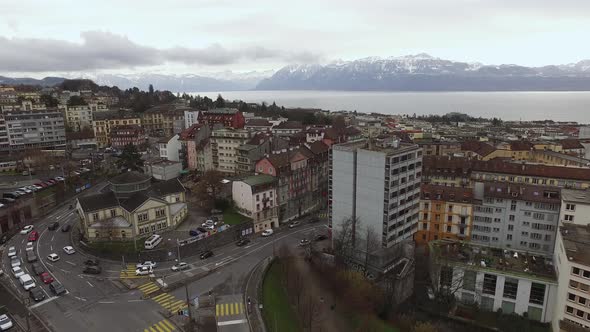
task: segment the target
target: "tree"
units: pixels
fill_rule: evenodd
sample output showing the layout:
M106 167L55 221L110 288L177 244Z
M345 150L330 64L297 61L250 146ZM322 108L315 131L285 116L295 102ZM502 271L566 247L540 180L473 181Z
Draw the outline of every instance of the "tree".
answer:
M78 96L71 96L68 101L67 104L69 106L77 106L88 105L88 104L82 97Z
M155 94L154 93L154 88L152 84L149 84L148 93L151 95Z
M117 161L117 167L127 169L133 171L138 171L143 172L143 168L144 162L141 158L141 156L137 150L137 148L133 144L129 144L124 147L122 152Z
M215 107L217 108L221 108L225 107L226 104L225 101L221 95L222 94L218 94L218 96L215 102Z
M191 190L193 200L198 201L203 205L207 207L213 207L214 202L218 199L218 195L222 188L222 184L221 181L225 178L221 172L214 170L209 170L205 171L199 182L198 182L190 188Z
M41 103L42 103L47 107L56 107L59 105L59 101L55 98L50 95L46 94L42 94L40 98Z
M333 128L338 129L344 129L346 126L344 117L339 115L340 116L337 116L333 119L332 124Z
M263 113L267 112L268 110L266 103L267 102L262 102L260 109L260 112Z

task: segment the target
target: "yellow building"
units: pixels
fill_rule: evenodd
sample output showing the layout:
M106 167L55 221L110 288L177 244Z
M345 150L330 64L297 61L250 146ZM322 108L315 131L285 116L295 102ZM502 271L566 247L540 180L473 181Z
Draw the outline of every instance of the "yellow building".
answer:
M130 112L110 111L105 111L103 112L98 112L94 114L94 119L92 123L93 130L95 135L98 148L104 148L111 145L110 134L113 129L119 126L136 125L141 127L142 122L139 114Z

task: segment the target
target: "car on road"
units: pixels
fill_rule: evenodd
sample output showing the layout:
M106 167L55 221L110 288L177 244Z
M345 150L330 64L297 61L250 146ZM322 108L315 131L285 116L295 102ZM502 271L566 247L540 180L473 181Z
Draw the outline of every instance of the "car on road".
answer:
M310 244L310 241L306 239L302 239L301 241L300 239L299 246L306 246Z
M95 259L88 259L84 261L84 264L88 266L98 266L99 264L99 260Z
M57 296L58 296L67 292L63 285L56 281L53 281L49 286L50 291Z
M28 241L33 242L37 241L39 238L39 233L37 231L34 231L30 232L30 233L28 237Z
M27 225L26 226L25 225L21 231L20 230L20 234L21 234L25 235L29 233L33 230L34 226L32 225Z
M289 228L293 228L298 226L300 225L300 221L293 221L293 222L289 224Z
M171 269L173 271L180 271L185 270L189 268L189 265L185 262L181 262L172 266Z
M25 291L27 291L31 289L36 287L36 285L33 278L28 274L25 274L20 277L19 276L19 281Z
M195 230L190 230L189 232L189 236L198 236L200 234L199 231Z
M19 257L18 256L15 256L11 257L11 266L12 268L16 267L20 267L21 265L21 261Z
M261 235L264 237L272 236L271 235L275 232L271 229L267 229L263 231Z
M9 329L13 327L13 324L11 320L6 314L2 314L1 316L0 314L0 330L3 331L9 330Z
M52 283L54 280L54 278L47 272L43 272L40 276L41 279L43 283L48 284Z
M138 263L136 266L137 270L138 269L145 267L154 268L157 266L157 263L153 261L145 261L142 263Z
M62 178L64 177L58 176L54 178L55 180L59 181L63 181L66 179Z
M27 254L27 262L32 263L37 261L37 257L33 251L28 251Z
M210 230L214 230L215 228L215 226L213 225L208 225L204 227L206 228L205 229L209 231Z
M32 269L35 275L40 275L46 271L40 263L35 263L33 264L32 265Z
M50 223L48 227L48 230L53 231L57 229L58 227L59 229L59 222L55 221L55 222Z
M325 240L329 237L328 236L324 234L320 234L316 236L314 240L316 241L320 241Z
M87 266L83 269L83 273L88 274L100 274L102 270L100 266Z
M23 270L18 266L14 267L13 266L12 270L14 277L18 279L21 276L25 274Z
M211 220L213 219L207 219L209 220L205 220L207 221L201 224L203 225L200 226L207 228L213 226L211 227L215 227L217 225L217 221Z
M74 248L71 246L66 246L62 248L64 249L63 250L66 254L71 255L75 253L76 252Z
M35 302L39 302L45 299L45 295L43 291L40 287L35 287L30 290L30 296Z
M15 247L14 246L10 246L12 247L9 247L8 252L8 257L12 257L17 255L17 252Z
M247 238L242 238L236 242L236 245L239 246L243 246L249 243L251 241Z
M136 271L135 275L138 276L145 276L153 273L153 269L151 267L147 266L143 266L143 267L136 269Z
M60 258L57 254L53 253L52 253L48 255L47 258L49 261L54 262L58 261Z
M62 226L61 231L64 232L69 232L71 228L72 227L68 224L66 224Z
M3 244L5 244L8 240L8 236L5 234L1 236L0 239L0 245Z
M201 232L202 233L207 233L207 230L205 228L201 227L197 227L197 231Z
M200 259L205 259L210 257L213 256L213 252L210 250L209 250L202 252L200 255Z
M27 242L25 251L27 252L29 251L33 251L34 249L34 243L32 242Z

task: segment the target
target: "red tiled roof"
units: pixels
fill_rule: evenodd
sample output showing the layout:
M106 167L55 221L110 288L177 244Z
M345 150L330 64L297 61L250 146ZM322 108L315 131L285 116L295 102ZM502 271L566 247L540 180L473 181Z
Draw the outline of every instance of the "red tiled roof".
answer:
M533 144L533 143L526 141L512 141L514 142L510 142L510 150L513 151L528 151L533 150L534 145Z
M421 198L425 199L447 201L468 202L468 203L472 202L473 198L473 188L453 187L446 186L427 184L421 184Z
M584 149L584 147L580 142L579 140L575 139L566 139L561 141L562 148L565 150L572 149Z
M461 150L466 151L470 151L475 153L483 157L488 155L495 151L496 149L492 146L486 143L478 141L466 141L461 143Z

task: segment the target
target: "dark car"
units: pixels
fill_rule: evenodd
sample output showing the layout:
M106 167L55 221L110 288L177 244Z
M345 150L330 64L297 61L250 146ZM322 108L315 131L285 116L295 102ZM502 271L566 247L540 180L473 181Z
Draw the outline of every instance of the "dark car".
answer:
M0 203L7 204L13 203L17 200L11 198L3 197L5 198L0 198Z
M95 259L88 259L84 261L84 264L88 266L98 266L99 264L99 260Z
M49 230L53 231L57 229L59 226L59 222L55 221L57 222L53 222L49 224L48 229Z
M88 274L100 274L102 270L99 266L86 266L83 271L83 273Z
M66 293L66 290L63 285L56 281L53 281L49 286L50 290L56 295L60 295Z
M32 265L32 269L35 275L40 275L46 271L40 263L35 263L33 264Z
M209 257L213 256L213 252L210 250L208 250L206 251L202 253L201 252L200 259L205 259Z
M30 296L34 301L38 302L43 300L44 298L45 300L45 295L41 287L35 287L30 290Z
M189 233L190 236L195 236L199 235L199 231L197 230L190 230Z
M201 232L202 233L206 233L207 231L205 228L201 227L197 227L197 231Z
M319 236L318 234L315 238L315 241L320 241L325 240L329 237L327 235L321 234Z
M2 235L0 238L0 244L5 244L8 240L8 236L6 235Z
M66 232L70 231L71 227L69 224L66 224L62 226L61 230L62 232Z
M251 241L247 238L243 238L236 242L237 247L238 246L243 246L249 243Z

